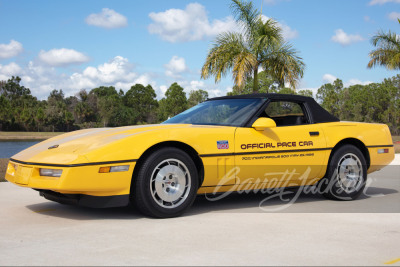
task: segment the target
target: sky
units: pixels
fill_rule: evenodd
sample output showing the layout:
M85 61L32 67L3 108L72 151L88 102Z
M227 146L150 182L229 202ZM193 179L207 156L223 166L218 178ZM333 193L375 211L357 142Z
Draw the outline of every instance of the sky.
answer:
M44 100L53 89L62 89L66 96L74 95L82 89L90 90L99 86L113 86L126 92L133 85L137 83L153 85L158 99L163 97L168 87L175 81L182 86L187 94L192 90L202 89L207 91L210 97L221 96L232 90L233 82L231 72L217 84L213 78L201 80L200 71L215 37L221 32L237 30L237 25L231 13L230 0L156 1L120 0L107 1L101 0L34 0L0 0L0 80L6 80L14 76L20 76L22 85L29 88L34 96ZM343 80L345 86L375 82L397 75L399 71L389 71L382 67L367 70L368 54L374 47L369 40L378 30L400 32L400 24L396 21L400 16L400 0L254 0L254 5L267 17L275 19L281 27L286 41L291 43L307 65L304 75L296 90L309 89L315 93L320 86L339 78Z

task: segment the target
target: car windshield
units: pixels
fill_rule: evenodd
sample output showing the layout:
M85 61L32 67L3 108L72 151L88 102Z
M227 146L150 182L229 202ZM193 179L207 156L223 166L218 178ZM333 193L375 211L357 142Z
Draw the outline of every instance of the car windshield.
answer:
M212 100L204 102L187 110L162 123L175 124L186 124L209 125L238 126L242 126L254 113L262 104L266 100L260 99L223 99L219 100Z

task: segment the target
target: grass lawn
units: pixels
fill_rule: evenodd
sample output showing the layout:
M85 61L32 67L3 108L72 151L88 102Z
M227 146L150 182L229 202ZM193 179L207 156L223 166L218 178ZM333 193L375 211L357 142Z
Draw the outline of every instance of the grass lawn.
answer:
M62 132L8 132L0 131L0 141L3 140L19 140L23 139L30 140L42 140L50 138L64 133Z

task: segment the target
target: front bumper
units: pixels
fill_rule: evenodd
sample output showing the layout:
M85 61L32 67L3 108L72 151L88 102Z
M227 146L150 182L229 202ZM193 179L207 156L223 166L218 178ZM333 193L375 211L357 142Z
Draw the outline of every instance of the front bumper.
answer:
M8 165L5 179L10 182L23 187L27 187L40 190L46 190L68 195L85 195L101 197L125 195L129 195L133 171L135 166L135 162L98 165L93 165L70 167L62 167L46 166L42 163L40 166L33 164L25 164L11 160ZM120 165L129 165L129 170L123 172L99 173L99 168L109 166L118 166ZM40 175L40 168L61 169L62 173L61 177L49 177Z

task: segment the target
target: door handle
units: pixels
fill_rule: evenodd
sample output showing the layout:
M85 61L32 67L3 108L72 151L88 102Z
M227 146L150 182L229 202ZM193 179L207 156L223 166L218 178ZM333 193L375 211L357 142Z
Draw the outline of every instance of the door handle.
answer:
M319 131L312 131L308 133L311 135L309 136L319 136Z

